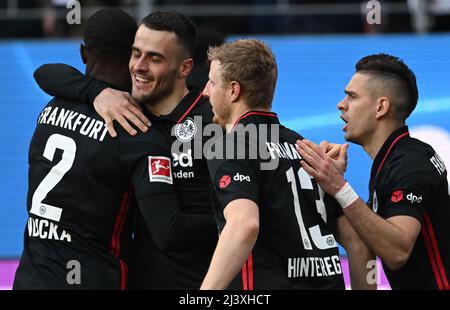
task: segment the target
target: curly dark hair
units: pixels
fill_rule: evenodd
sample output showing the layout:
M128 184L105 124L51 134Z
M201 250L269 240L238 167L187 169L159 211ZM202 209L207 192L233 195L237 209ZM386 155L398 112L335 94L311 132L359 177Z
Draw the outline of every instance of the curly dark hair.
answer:
M106 8L95 12L87 21L84 33L84 43L87 49L96 53L100 53L104 56L114 55L119 53L124 54L131 53L131 49L137 29L137 24L132 17L122 10L115 8Z

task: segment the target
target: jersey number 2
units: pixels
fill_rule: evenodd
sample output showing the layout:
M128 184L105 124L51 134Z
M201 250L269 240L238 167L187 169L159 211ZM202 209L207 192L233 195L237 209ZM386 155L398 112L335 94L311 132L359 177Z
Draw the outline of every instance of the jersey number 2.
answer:
M46 158L50 161L53 160L56 149L60 149L63 150L62 159L53 167L51 169L41 182L35 191L32 198L32 205L30 211L30 213L37 215L44 218L59 222L62 213L62 209L58 207L42 203L42 202L50 191L61 181L64 176L71 168L75 158L76 148L76 144L74 140L65 136L57 134L52 134L47 141L43 155Z
M291 185L294 201L294 207L297 220L300 230L303 245L306 250L312 250L312 245L307 231L304 222L301 209L299 198L298 196L297 181L295 177L293 168L291 167L286 173L288 181ZM312 240L315 246L320 249L325 249L337 247L334 236L331 234L322 236L319 223L316 225L308 228ZM300 182L300 186L302 190L314 190L311 178L303 168L300 168L297 174ZM316 200L316 206L317 210L321 215L326 223L326 213L325 206L323 202L323 192L319 186L319 196L320 200Z

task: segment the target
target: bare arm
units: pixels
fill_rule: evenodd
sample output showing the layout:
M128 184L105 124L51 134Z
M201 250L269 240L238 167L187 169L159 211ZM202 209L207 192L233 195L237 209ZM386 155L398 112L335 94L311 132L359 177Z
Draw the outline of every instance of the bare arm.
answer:
M374 213L360 198L351 205L344 209L344 213L351 223L354 228L369 247L391 270L396 270L402 267L408 259L411 253L421 228L420 222L415 218L408 216L395 216L388 219L384 219Z
M421 227L420 222L413 217L405 216L398 216L392 217L386 220L382 218L375 213L359 198L345 209L344 207L344 213L356 231L374 254L380 257L387 266L394 270L401 268L408 259L410 255ZM338 170L331 159L316 145L310 141L304 140L304 142L298 141L298 150L300 154L304 159L301 163L303 167L310 175L314 177L324 190L329 194L333 196L344 186L346 182L343 176Z
M228 204L224 210L224 215L226 222L224 229L222 231L208 271L202 284L200 289L225 289L227 288L242 266L256 242L259 230L259 210L256 204L252 201L248 199L236 199Z
M345 216L342 216L337 219L337 230L336 234L339 242L346 250L349 265L351 284L352 289L357 290L377 290L377 283L369 283L368 274L369 270L368 267L368 263L376 259L375 255L371 253L368 247L361 239L349 222Z

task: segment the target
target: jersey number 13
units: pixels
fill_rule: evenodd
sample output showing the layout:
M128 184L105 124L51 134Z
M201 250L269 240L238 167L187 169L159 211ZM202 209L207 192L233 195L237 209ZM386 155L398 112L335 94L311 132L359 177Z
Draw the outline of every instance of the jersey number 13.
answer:
M294 208L301 235L303 245L306 250L313 250L311 240L317 248L322 250L337 247L334 236L332 234L322 235L319 224L309 227L307 231L304 221L298 195L297 181L292 166L286 173L288 182L290 183L294 200ZM314 190L311 178L303 168L300 168L297 173L298 178L301 190ZM323 192L319 194L319 200L316 200L316 206L317 210L321 215L325 222L326 220L326 212L322 197L323 196ZM310 239L308 231L312 238Z

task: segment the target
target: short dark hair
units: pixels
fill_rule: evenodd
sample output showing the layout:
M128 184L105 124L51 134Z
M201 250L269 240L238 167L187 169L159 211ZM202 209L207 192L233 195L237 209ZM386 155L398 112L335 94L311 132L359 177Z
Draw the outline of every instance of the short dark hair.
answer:
M106 56L113 56L119 54L124 54L131 53L131 49L137 29L137 24L132 17L122 10L115 8L106 8L95 12L89 19L87 22L84 33L84 44L89 51Z
M396 94L394 101L395 110L395 114L399 119L404 120L409 117L409 116L416 107L418 99L418 92L415 74L412 71L400 58L390 55L381 53L367 56L359 60L355 66L357 72L366 72L384 81L388 80L390 82L384 84L384 87L389 87L391 93Z
M194 49L196 37L196 27L192 20L188 17L180 13L176 12L167 12L157 11L151 13L142 20L141 24L145 25L147 28L160 31L165 31L174 32L181 44L185 49L189 57L192 57Z

